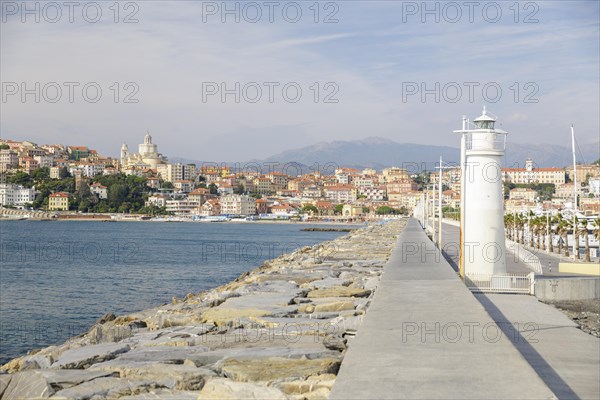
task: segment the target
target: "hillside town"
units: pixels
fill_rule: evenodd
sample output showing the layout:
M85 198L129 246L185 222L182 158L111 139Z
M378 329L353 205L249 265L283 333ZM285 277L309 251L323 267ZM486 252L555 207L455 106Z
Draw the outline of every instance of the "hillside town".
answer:
M49 144L40 145L27 141L0 140L0 203L4 209L37 210L47 212L52 218L87 217L103 214L139 219L220 220L231 218L286 220L291 219L314 220L361 220L392 215L409 215L418 203L438 187L438 173L433 171L410 171L406 168L392 166L379 171L369 168L361 170L328 164L327 168L309 167L296 164L259 164L231 165L214 163L194 164L171 163L159 150L148 132L134 154L126 144L122 145L119 159L107 157L85 146ZM573 208L575 185L577 181L577 210L585 215L597 215L600 210L600 163L577 165L575 177L574 167L537 168L535 160L527 159L523 168L506 168L502 170L506 213L551 212L556 213ZM442 205L445 215L452 217L458 213L460 201L460 169L457 165L444 167L442 175Z

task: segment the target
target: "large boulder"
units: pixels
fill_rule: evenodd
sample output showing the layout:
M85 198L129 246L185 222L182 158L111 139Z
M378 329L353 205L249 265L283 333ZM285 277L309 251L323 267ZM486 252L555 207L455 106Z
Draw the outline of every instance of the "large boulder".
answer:
M198 396L198 400L286 400L287 398L282 391L275 388L260 386L250 383L236 382L226 379L220 378L216 378L208 381Z
M310 298L339 297L367 297L371 294L371 290L341 286L334 286L328 288L313 290L308 293L307 297Z
M130 350L130 346L126 344L100 344L96 345L84 346L70 349L61 354L59 358L52 364L52 368L67 369L81 369L86 368L94 364L116 358L117 355L124 353Z
M237 381L243 382L256 381L271 381L281 379L305 378L314 375L330 373L336 374L339 368L340 360L333 358L320 358L312 360L306 359L295 359L275 357L268 358L248 360L229 359L222 362L221 371L223 375Z

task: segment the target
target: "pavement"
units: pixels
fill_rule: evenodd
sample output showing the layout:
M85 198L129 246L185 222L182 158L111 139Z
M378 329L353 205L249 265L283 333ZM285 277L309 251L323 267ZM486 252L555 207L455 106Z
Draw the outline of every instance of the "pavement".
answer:
M399 237L396 248L386 266L368 312L355 338L351 340L329 399L545 399L556 398L553 392L507 335L500 328L475 296L468 290L452 268L427 237L415 219L411 219Z
M600 339L584 332L562 312L553 307L540 302L534 296L498 294L477 294L475 296L513 344L538 375L559 399L600 399Z

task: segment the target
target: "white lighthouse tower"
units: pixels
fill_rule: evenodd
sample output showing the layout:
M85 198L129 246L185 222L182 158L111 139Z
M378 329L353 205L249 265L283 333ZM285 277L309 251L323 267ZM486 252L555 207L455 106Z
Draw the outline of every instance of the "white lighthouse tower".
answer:
M507 132L495 128L496 118L488 115L484 106L482 115L473 121L474 129L470 129L463 118L463 129L455 132L462 135L461 145L462 185L461 226L462 232L461 255L461 272L466 275L475 274L501 274L506 273L504 216L503 207L503 193L501 163L505 150Z

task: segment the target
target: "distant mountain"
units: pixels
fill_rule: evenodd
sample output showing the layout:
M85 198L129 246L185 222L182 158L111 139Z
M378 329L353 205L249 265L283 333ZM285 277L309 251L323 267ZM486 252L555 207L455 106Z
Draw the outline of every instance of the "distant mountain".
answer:
M446 163L458 163L460 155L458 149L452 147L414 144L408 143L398 143L389 139L377 137L371 137L363 140L322 142L302 148L285 151L262 160L264 162L289 162L293 161L310 166L316 164L323 165L330 163L345 167L363 168L368 167L378 169L391 166L405 167L410 170L432 169L441 155Z
M438 164L440 155L445 163L458 164L460 155L458 148L445 146L425 145L409 143L399 143L389 139L373 137L362 140L322 142L302 148L285 151L262 160L264 162L289 162L294 161L307 165L333 163L346 167L354 167L359 168L370 167L378 169L389 166L417 166L431 170ZM572 164L572 154L570 148L556 145L544 144L537 145L514 143L508 142L505 157L503 164L508 167L523 167L525 159L532 158L537 167L562 167ZM590 163L600 158L600 142L580 147L577 157L579 162L585 162Z
M572 151L570 147L547 144L530 144L512 143L508 142L506 152L506 166L523 168L526 159L531 157L537 167L564 167L573 164ZM600 158L600 141L584 145L580 145L576 152L577 163L591 163Z
M296 163L300 166L302 171L312 171L317 164L320 170L331 173L335 166L357 168L361 169L366 167L380 169L391 166L405 167L410 171L433 170L442 155L444 163L457 164L460 156L458 147L427 145L408 143L399 143L389 139L378 137L370 137L362 140L322 142L297 149L291 149L260 160L248 160L244 162L227 162L233 167L250 166L256 163L279 163L279 165ZM526 158L532 158L537 167L563 167L572 164L572 153L569 147L547 144L525 144L508 142L505 159L502 166L523 168ZM600 141L586 145L580 145L577 154L577 161L590 163L600 158ZM173 157L170 162L196 163L198 165L211 162L205 162Z

